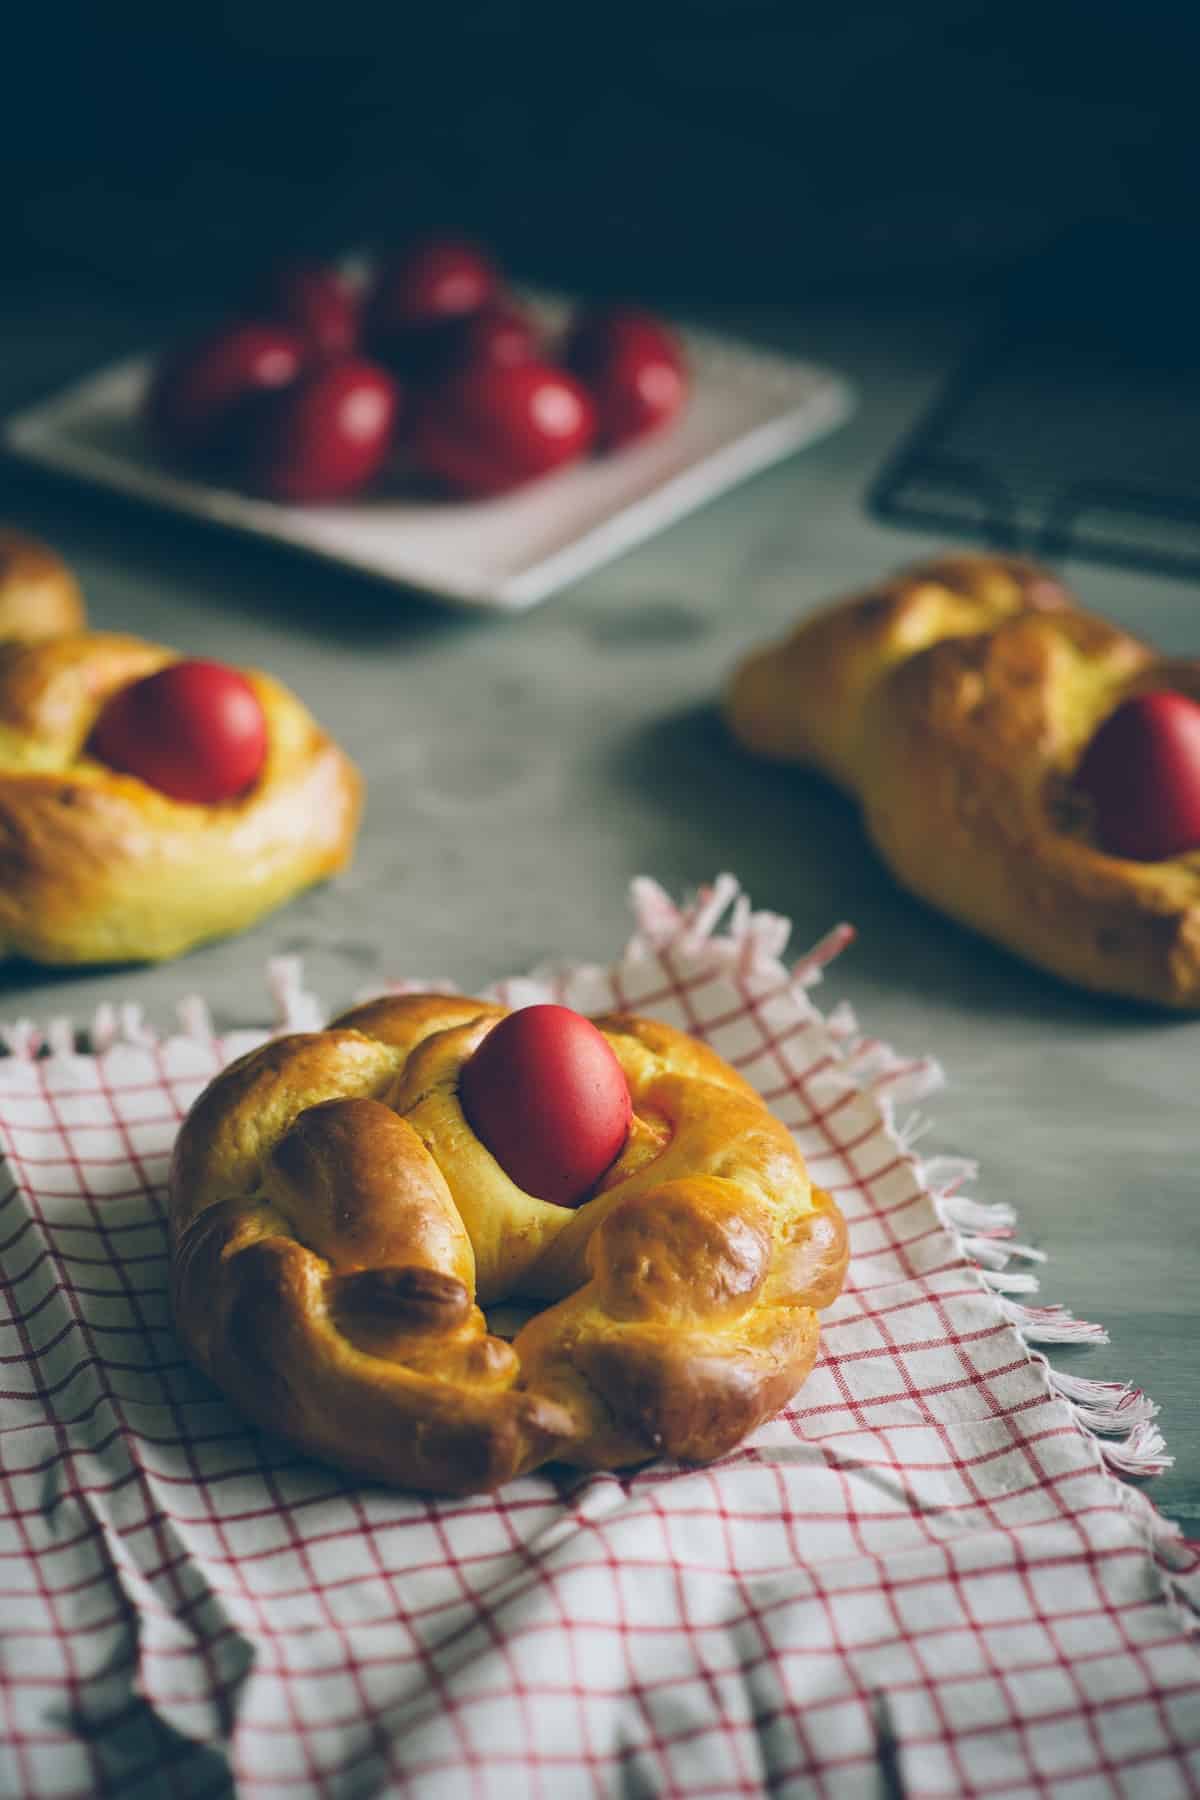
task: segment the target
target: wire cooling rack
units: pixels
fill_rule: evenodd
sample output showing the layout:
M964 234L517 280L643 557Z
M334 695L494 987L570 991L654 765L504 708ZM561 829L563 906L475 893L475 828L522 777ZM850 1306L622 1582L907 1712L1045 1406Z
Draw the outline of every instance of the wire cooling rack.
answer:
M875 515L892 522L953 530L1053 560L1077 557L1200 575L1200 245L1133 228L1091 225L1075 230L1022 268L1004 285L982 334L933 406L895 451L869 490L868 503Z

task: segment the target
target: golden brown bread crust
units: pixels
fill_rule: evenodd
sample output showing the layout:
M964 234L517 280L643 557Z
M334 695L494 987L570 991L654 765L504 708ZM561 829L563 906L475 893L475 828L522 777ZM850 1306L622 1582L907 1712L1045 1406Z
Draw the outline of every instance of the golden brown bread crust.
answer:
M74 577L57 553L35 538L13 528L0 526L0 640L18 639L32 641L82 629L86 621L83 599Z
M177 659L175 653L135 638L79 631L42 642L0 644L0 954L17 953L48 964L165 959L208 939L244 928L299 890L343 866L349 859L361 806L361 780L353 765L290 692L268 676L248 671L267 719L268 749L263 772L246 796L217 806L184 804L93 759L86 748L103 704L117 689Z
M1058 581L1018 559L961 555L919 566L804 621L785 643L754 653L734 674L725 703L733 734L752 752L813 765L859 797L870 836L899 880L919 896L1041 966L1083 986L1183 1010L1200 1007L1200 852L1148 864L1106 854L1090 839L1087 813L1070 783L1084 750L1102 721L1129 695L1165 686L1200 699L1200 662L1163 660L1148 646L1077 606Z
M276 1040L225 1070L195 1103L176 1144L170 1184L173 1301L178 1328L192 1355L247 1415L329 1461L414 1489L443 1493L484 1491L552 1459L589 1467L629 1467L661 1453L700 1462L721 1455L788 1400L808 1374L817 1350L817 1311L840 1291L847 1259L846 1227L833 1201L811 1187L795 1142L752 1089L709 1049L667 1026L623 1014L597 1020L630 1082L635 1119L626 1148L582 1208L558 1208L518 1189L471 1130L457 1097L461 1067L506 1009L461 997L415 995L373 1001L320 1032ZM478 1301L547 1300L510 1345L489 1332Z

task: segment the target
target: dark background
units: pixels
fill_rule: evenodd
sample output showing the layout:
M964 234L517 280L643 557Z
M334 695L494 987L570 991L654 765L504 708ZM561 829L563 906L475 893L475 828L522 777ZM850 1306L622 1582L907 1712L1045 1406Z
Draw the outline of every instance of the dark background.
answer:
M414 229L447 223L488 235L522 275L700 302L845 293L863 305L910 290L955 298L986 288L994 270L1078 220L1149 221L1190 232L1196 199L1194 92L1200 56L1200 8L1161 0L919 1L812 8L794 0L716 0L607 6L464 0L387 7L335 0L322 7L269 0L232 5L49 4L10 9L0 50L0 166L3 176L0 276L7 284L59 274L131 290L216 296L271 253L400 240Z

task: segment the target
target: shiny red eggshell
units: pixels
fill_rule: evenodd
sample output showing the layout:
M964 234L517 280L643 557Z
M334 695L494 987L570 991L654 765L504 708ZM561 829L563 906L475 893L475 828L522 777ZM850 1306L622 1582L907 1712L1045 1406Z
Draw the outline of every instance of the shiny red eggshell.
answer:
M615 307L586 312L573 323L564 351L564 363L592 393L597 415L597 442L601 449L616 449L666 426L680 413L688 395L688 378L683 348L673 333L651 314L636 309Z
M387 371L358 357L318 363L287 389L264 403L254 424L247 453L249 482L257 491L280 502L298 504L331 501L361 491L385 464L394 442L401 405L400 389Z
M479 497L502 493L578 459L589 449L594 433L594 409L586 390L569 374L539 361L512 365L480 364L468 368L431 392L423 402L414 425L412 448L416 464L425 473L461 494Z
M197 804L217 804L237 797L248 790L260 775L267 751L267 725L260 698L244 676L222 664L199 659L178 661L115 692L101 711L90 740L90 752L116 770L133 775L176 800Z
M607 1040L588 1019L564 1006L548 1004L528 1007L506 1016L492 1029L462 1069L459 1094L469 1124L516 1185L540 1199L567 1207L580 1205L620 1153L628 1136L633 1107L625 1076Z
M146 420L158 447L168 454L188 460L232 453L243 411L265 393L295 381L303 365L307 349L301 334L283 324L240 320L168 354L155 373L146 398Z
M1097 840L1108 854L1138 861L1162 861L1200 848L1200 703L1176 691L1158 690L1128 698L1103 722L1085 751L1075 777L1076 785L1090 798Z
M370 329L381 336L444 323L478 311L495 294L499 275L489 255L479 246L467 240L440 238L421 241L384 263L376 278L369 302Z

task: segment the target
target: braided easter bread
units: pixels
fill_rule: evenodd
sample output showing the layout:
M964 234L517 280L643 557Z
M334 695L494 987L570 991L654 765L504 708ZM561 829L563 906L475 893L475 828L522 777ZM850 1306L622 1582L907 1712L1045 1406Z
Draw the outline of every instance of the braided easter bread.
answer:
M668 1026L621 1014L594 1021L628 1082L633 1117L623 1149L579 1207L553 1204L519 1188L470 1125L459 1094L464 1068L508 1013L502 1007L459 997L405 995L359 1007L324 1031L277 1040L232 1065L199 1097L178 1138L170 1184L173 1296L177 1326L192 1355L245 1414L331 1462L417 1490L456 1494L488 1489L552 1459L597 1469L634 1465L661 1454L701 1461L720 1455L792 1397L809 1371L817 1350L817 1311L840 1291L847 1255L845 1226L832 1200L812 1187L792 1138L752 1089L709 1049ZM546 1303L509 1343L491 1333L479 1305L519 1299Z
M0 643L0 953L17 953L48 964L157 959L177 955L200 941L245 927L302 888L347 862L360 808L360 780L354 767L288 690L265 674L246 675L262 707L266 730L266 760L248 792L218 804L184 803L98 760L88 742L103 707L119 690L181 659L172 652L136 638L78 630L33 643Z
M815 766L859 798L869 834L898 880L922 898L1046 969L1083 986L1176 1008L1200 1007L1200 847L1140 861L1101 847L1094 810L1078 781L1085 752L1120 705L1163 692L1200 700L1200 662L1162 659L1152 648L1079 607L1056 579L1018 558L961 554L915 567L803 621L785 642L756 652L735 672L725 706L733 734L753 753ZM1156 806L1152 771L1143 805Z
M31 641L81 629L85 623L85 608L75 578L58 554L36 539L13 528L0 526L0 641L16 639Z

